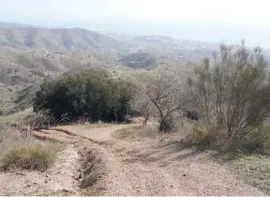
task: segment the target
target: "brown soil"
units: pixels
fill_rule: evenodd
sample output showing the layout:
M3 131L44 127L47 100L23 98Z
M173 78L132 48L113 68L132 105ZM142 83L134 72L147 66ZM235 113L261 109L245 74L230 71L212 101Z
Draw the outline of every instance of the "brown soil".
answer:
M90 139L96 143L96 148L98 148L103 156L107 160L105 161L109 173L98 182L92 189L98 192L95 194L112 195L264 195L259 190L237 179L233 173L228 167L217 162L213 159L210 152L200 152L196 150L184 147L180 141L173 141L162 142L159 140L148 139L128 140L115 139L113 134L120 129L133 126L135 125L115 125L105 128L96 128L88 129L87 126L74 127L68 126L63 128L76 135Z
M184 147L180 141L174 140L164 142L157 139L142 139L136 140L115 138L113 134L120 129L136 125L107 125L106 127L94 128L86 125L80 126L71 126L59 127L53 131L43 131L42 135L46 135L57 138L67 143L66 149L59 154L59 158L53 167L44 172L20 172L23 174L16 174L15 172L3 173L0 174L0 195L36 195L40 194L47 195L76 195L80 194L105 195L265 195L261 191L237 179L233 173L226 164L221 164L215 161L209 152L200 152L194 149ZM105 165L93 168L91 165L92 173L105 170L97 175L98 180L93 183L87 190L82 190L79 186L84 179L79 179L75 178L81 173L77 170L84 167L79 156L81 153L76 146L79 140L82 143L89 142L90 146L84 145L84 152L95 150L93 154L98 154L97 156L101 158L99 162Z

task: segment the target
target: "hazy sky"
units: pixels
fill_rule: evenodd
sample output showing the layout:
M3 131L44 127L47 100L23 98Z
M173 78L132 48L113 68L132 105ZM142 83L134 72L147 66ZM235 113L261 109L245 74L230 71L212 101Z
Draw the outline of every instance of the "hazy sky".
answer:
M233 43L238 42L242 39L246 40L248 45L253 46L261 46L270 48L270 0L0 0L0 22L13 22L46 27L80 27L95 31L131 35L163 35L190 40L195 40L215 42L228 42Z
M17 21L21 22L25 21L64 22L79 22L95 20L123 19L144 20L182 20L187 21L220 22L240 23L251 24L259 24L270 25L270 0L0 0L0 20L5 21Z

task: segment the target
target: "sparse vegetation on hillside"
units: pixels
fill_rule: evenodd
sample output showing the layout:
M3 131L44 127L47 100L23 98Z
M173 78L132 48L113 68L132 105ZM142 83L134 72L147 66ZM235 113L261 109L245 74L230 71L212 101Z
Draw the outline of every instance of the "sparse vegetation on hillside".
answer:
M124 57L119 60L123 65L134 68L150 68L156 63L156 59L151 54L139 52L137 53L133 53Z
M13 24L9 27L5 28L0 28L0 86L1 90L0 95L0 102L9 102L9 108L5 111L8 113L13 113L30 106L34 96L33 92L37 92L40 83L47 77L55 77L64 72L77 68L104 68L112 73L116 76L128 76L134 73L133 67L143 72L160 67L164 69L171 69L185 76L187 59L193 60L197 60L210 52L213 47L207 44L202 47L201 43L177 40L159 36L147 36L147 40L142 37L136 37L128 36L123 41L122 37L114 35L109 36L83 29L56 29L38 28L27 26L17 26Z
M110 37L94 32L84 29L77 28L71 29L50 29L44 28L24 27L19 28L0 28L0 45L11 48L17 48L21 49L26 48L39 49L46 50L52 52L67 52L77 50L104 50L104 46L107 45L107 49L119 49L119 43L114 39Z
M270 81L265 61L261 49L257 48L252 52L243 45L237 46L221 45L221 50L211 58L206 58L197 66L196 61L205 55L209 55L216 45L184 41L159 36L121 37L110 37L83 29L48 29L24 27L0 29L0 168L4 170L25 169L43 171L52 164L59 149L58 144L51 143L58 141L68 145L71 150L61 156L67 158L56 165L64 169L74 167L68 172L70 179L66 180L62 173L58 173L58 177L64 177L62 182L73 182L69 189L80 182L83 189L94 185L103 174L103 168L111 167L117 169L108 184L111 190L118 190L122 182L132 194L153 194L156 189L163 195L170 191L181 192L184 186L201 184L193 194L213 194L212 189L223 188L225 193L234 186L230 192L239 190L237 183L225 168L211 161L212 157L205 156L193 146L214 149L219 157L222 149L232 151L223 155L238 156L229 161L240 174L252 184L269 191L269 157L265 154L270 154L270 130L266 119L269 115L270 103ZM15 113L33 104L34 113L29 109L20 113ZM143 125L139 125L140 117L133 119L129 116L143 116ZM140 193L139 189L147 190L153 186L154 190L150 192ZM78 153L77 141L82 147L84 154ZM221 183L226 182L225 188L216 178L223 174ZM59 127L53 127L60 122L71 124ZM105 153L106 159L102 160L95 156ZM53 171L51 180L55 181L54 166L48 171ZM121 122L134 122L130 125L114 124ZM76 164L78 158L83 161L81 166ZM82 146L83 138L88 142ZM73 180L76 173L80 173L78 177ZM209 180L208 171L213 175ZM188 83L184 83L188 74ZM193 161L197 166L190 166ZM134 176L138 171L141 176ZM141 188L132 187L138 184ZM105 166L106 161L111 165ZM173 178L176 173L177 180Z

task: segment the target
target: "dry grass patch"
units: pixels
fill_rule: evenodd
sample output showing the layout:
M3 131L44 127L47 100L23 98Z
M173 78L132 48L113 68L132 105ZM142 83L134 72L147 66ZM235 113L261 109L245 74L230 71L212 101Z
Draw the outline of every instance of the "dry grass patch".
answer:
M158 137L162 133L158 132L158 129L156 125L149 125L147 126L137 126L124 128L119 130L115 132L113 136L116 138L121 139L132 139L149 138L154 139Z
M220 151L225 153L235 154L233 155L238 156L241 154L259 154L270 155L270 126L263 126L253 130L245 136L240 139L236 139L232 142L230 147L224 150L226 139L227 141L227 135L226 131L217 127L208 125L201 122L197 122L199 123L194 124L188 129L184 130L184 139L187 144L194 145L202 149L212 149Z
M25 118L30 115L33 114L33 110L32 108L28 108L24 110L7 116L0 116L0 124L2 125L6 125L10 126L11 125L15 125L24 121Z
M149 140L158 143L159 145L169 143L183 143L183 145L186 145L185 141L184 141L186 133L188 132L188 129L190 125L188 125L182 128L175 129L175 130L171 132L167 132L163 133L158 130L158 125L156 124L150 124L146 126L135 126L121 129L115 132L113 136L117 139L132 140L130 141L136 140L138 141L143 140L147 141Z
M38 170L43 171L47 169L53 162L56 157L56 153L55 150L50 147L46 146L44 147L39 144L26 144L19 147L16 147L9 150L1 159L1 169L5 170L16 169Z
M248 183L265 191L269 194L270 194L270 157L268 156L254 155L250 155L248 156L244 156L236 159L232 161L232 165L238 174Z
M189 144L195 145L199 148L217 150L213 154L223 163L228 163L235 171L237 176L245 181L249 184L254 186L270 194L270 159L269 155L270 135L270 126L264 126L255 130L251 132L243 138L236 141L232 144L231 148L225 151L221 151L225 141L226 137L226 133L216 128L212 127L208 127L203 124L198 123L193 126L188 133L185 139Z
M58 143L46 142L41 141L34 139L31 137L23 138L20 133L16 128L11 127L8 120L8 123L0 124L0 166L1 170L21 169L38 170L44 170L51 165L56 157L57 152L59 151L61 147Z
M214 127L207 126L206 124L198 123L197 123L193 125L185 132L185 141L187 144L199 146L197 147L202 148L204 149L207 148L213 148L215 149L221 146L224 142L225 136L226 138L225 133L218 129Z

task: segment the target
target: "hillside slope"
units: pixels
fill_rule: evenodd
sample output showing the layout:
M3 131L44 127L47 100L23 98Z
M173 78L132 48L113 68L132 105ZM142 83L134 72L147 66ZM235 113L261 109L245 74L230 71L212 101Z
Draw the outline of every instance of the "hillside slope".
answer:
M74 69L94 67L108 70L114 75L127 77L136 76L136 78L144 73L151 74L150 70L157 69L172 69L174 73L177 71L185 74L186 66L189 60L197 61L206 55L209 55L216 46L205 43L200 43L189 41L177 40L172 38L161 36L143 36L133 37L131 36L107 35L78 28L67 29L61 28L55 29L31 27L27 25L0 23L0 108L6 108L6 106L11 106L17 108L29 105L36 91L44 79L48 77L54 77L60 74Z
M120 50L121 44L113 38L94 32L84 29L75 28L73 29L48 29L44 28L24 27L18 28L0 28L0 46L5 48L28 49L41 49L45 51L54 52L66 52L83 50L84 51L109 51L107 52L113 51Z
M98 53L88 52L75 52L63 54L55 53L48 53L41 50L12 50L8 52L0 52L0 108L10 108L10 107L18 109L31 104L31 101L43 80L48 77L53 78L61 74L75 69L86 68L94 68L105 69L115 75L117 75L117 71L121 69L121 65L117 65L116 60L107 56Z

